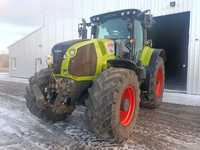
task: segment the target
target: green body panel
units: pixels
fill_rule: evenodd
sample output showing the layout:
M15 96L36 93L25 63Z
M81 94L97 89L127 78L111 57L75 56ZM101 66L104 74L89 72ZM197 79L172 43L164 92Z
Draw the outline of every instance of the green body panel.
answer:
M152 55L154 50L153 48L146 46L145 46L142 51L140 58L140 61L142 65L147 66L149 65L151 58Z
M67 49L65 54L64 59L62 62L61 69L61 74L54 74L54 76L59 77L64 77L72 79L76 81L81 81L94 80L103 70L107 68L107 61L113 59L115 59L114 50L114 48L112 51L108 49L106 45L112 44L114 45L113 41L112 40L104 39L93 39L89 40L83 41L73 45L69 48ZM72 57L76 56L77 50L79 48L86 45L90 44L92 43L94 44L96 49L97 61L96 72L94 76L76 76L69 73L67 68L69 68L70 60ZM71 56L71 52L72 50L75 55Z
M61 73L59 74L53 74L54 77L60 77L69 78L76 81L90 81L96 79L99 74L108 67L108 63L107 62L108 60L112 60L118 58L115 56L114 49L114 44L112 40L106 39L92 39L90 40L82 41L73 45L67 49L65 55L64 54L64 59L62 62L61 69ZM91 44L92 43L95 45L97 58L96 70L95 75L91 76L76 76L69 73L68 70L70 63L70 59L77 55L77 51L79 48L89 44ZM142 65L144 66L148 66L150 62L154 49L150 47L146 46L145 46L141 52L139 59ZM113 44L113 48L112 50L112 46ZM73 54L73 55L70 54L74 53Z

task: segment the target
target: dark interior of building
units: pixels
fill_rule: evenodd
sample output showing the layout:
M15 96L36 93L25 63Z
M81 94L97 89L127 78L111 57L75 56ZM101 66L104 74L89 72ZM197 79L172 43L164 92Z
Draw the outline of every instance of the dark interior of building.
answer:
M165 71L166 77L166 89L175 90L186 91L187 81L187 74L188 54L188 50L189 32L190 12L183 12L185 13L181 13L170 15L155 17L155 23L150 31L149 38L150 39L152 39L154 48L161 48L166 50L167 57L167 61L165 65L166 73Z

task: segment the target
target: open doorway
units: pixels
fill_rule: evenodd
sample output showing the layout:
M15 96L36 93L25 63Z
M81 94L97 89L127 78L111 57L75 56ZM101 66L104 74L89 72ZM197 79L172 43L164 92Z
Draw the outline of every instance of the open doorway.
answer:
M150 31L150 37L148 38L152 39L154 48L160 48L165 49L167 57L167 61L165 65L166 75L166 89L175 90L186 91L187 83L187 74L188 54L188 50L189 32L190 12L183 12L185 13L181 13L163 16L156 17L154 18L156 22Z

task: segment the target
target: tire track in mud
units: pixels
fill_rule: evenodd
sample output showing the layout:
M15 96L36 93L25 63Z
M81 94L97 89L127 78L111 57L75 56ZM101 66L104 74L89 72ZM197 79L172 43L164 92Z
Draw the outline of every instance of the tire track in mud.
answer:
M0 97L0 106L5 106L0 108L0 139L6 138L5 142L0 145L0 149L11 149L15 147L29 149L96 149L104 147L107 145L110 147L113 147L112 142L111 144L112 139L107 140L98 138L92 133L85 128L84 120L82 119L84 114L84 109L85 108L81 107L74 112L72 116L68 118L65 122L60 122L52 124L53 123L48 123L41 121L35 117L31 115L29 111L26 108L25 103L21 101L17 101L8 97Z
M24 101L18 100L18 97L10 97L5 95L0 95L0 150L11 149L20 149L40 150L47 149L51 150L78 149L121 149L119 150L127 149L148 150L152 149L157 150L163 149L168 150L197 150L200 146L200 107L194 107L169 104L163 104L160 109L152 110L141 109L134 133L130 140L125 143L120 145L116 143L111 139L102 139L97 137L87 129L87 125L84 120L85 107L79 106L77 108L69 118L62 122L52 123L43 122L31 114L27 109Z

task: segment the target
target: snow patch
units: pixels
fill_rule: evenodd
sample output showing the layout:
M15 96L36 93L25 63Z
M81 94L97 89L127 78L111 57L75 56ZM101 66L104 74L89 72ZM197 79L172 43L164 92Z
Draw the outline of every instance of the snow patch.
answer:
M176 104L186 105L191 106L200 106L200 96L198 95L193 95L178 93L171 93L165 92L163 98L163 102L171 103Z
M28 79L22 78L11 77L9 74L10 73L0 73L0 80L2 81L15 82L19 83L23 83L27 84L28 83Z

